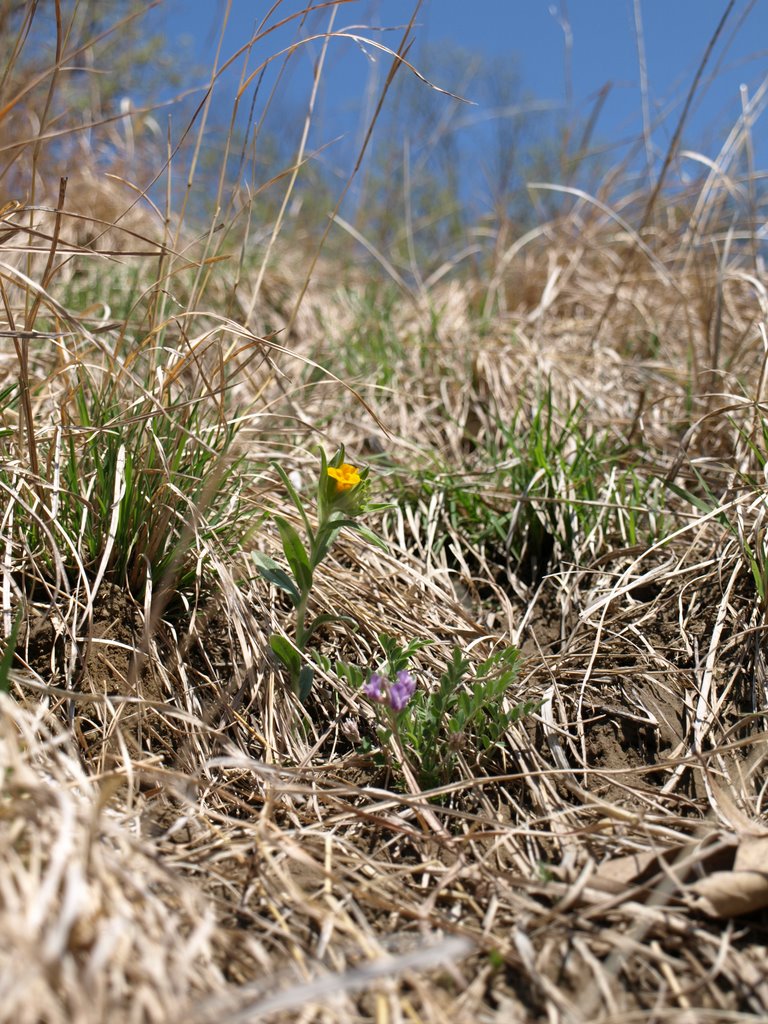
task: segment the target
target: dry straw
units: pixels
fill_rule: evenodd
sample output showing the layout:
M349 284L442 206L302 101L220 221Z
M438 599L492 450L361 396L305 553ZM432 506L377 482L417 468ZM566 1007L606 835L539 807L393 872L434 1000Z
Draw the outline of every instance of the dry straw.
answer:
M24 1024L249 1020L321 1022L719 1022L764 1019L768 1012L764 932L766 735L765 607L766 298L759 244L756 177L739 172L763 98L759 92L699 181L674 189L675 146L655 182L598 189L563 185L558 216L498 245L482 277L461 276L448 256L425 286L396 293L385 382L374 371L338 384L373 271L349 270L342 290L335 267L285 227L249 262L256 207L239 194L202 239L174 219L171 184L164 211L139 201L144 187L89 186L92 209L73 209L74 186L4 207L0 221L3 364L20 400L4 402L1 522L4 636L24 609L16 665L0 705L0 1020ZM455 776L437 791L421 792L417 767L380 763L349 737L374 737L372 710L329 664L375 665L379 633L431 640L415 664L421 686L432 686L458 643L477 664L504 643L521 645L524 665L504 705L535 699L540 710L511 725L489 771L473 748L458 750ZM313 593L314 614L346 615L359 625L323 631L312 701L302 708L269 653L268 636L286 625L289 608L253 571L248 546L280 556L265 512L282 508L284 490L266 466L275 458L309 495L317 432L329 448L343 442L397 507L381 519L387 553L344 533ZM114 512L142 466L144 508L163 511L162 529L140 533L139 558L116 569L123 518ZM24 138L3 107L12 169L42 188L44 155L72 158L65 133L60 152ZM114 271L118 296L137 267L131 308L74 308L72 285ZM41 140L58 131L46 97L79 47L57 22L58 57L34 94ZM520 485L536 413L546 406L559 448ZM114 471L99 521L101 457L86 463L87 445L116 438ZM82 396L120 397L101 422L87 422ZM283 220L307 142L303 131L279 209ZM207 91L185 134L202 153ZM585 451L594 454L588 492L573 468ZM393 52L381 102L403 61ZM188 490L197 465L206 465L206 486ZM189 450L217 457L175 468ZM246 221L234 256L223 241ZM408 54L412 22L398 48Z

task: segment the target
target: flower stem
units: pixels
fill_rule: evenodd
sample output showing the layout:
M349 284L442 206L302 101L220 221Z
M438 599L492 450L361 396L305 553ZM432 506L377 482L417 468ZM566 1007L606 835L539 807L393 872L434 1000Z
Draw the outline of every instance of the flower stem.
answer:
M305 647L307 637L305 627L305 621L308 602L310 591L301 592L301 597L296 609L296 645L299 650L303 651Z

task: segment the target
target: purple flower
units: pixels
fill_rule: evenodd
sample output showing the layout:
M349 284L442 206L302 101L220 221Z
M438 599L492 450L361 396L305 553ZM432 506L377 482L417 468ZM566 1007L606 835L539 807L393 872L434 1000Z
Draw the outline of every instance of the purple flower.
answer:
M402 670L397 673L396 682L391 682L385 674L376 672L372 673L368 681L363 687L363 692L372 700L378 703L388 703L391 709L397 713L404 709L416 689L416 681L408 670Z
M386 686L387 682L387 678L379 673L373 672L369 680L363 687L363 691L371 700L381 703L385 702L387 698Z
M416 682L412 675L406 670L402 670L397 673L397 681L391 685L389 693L389 703L391 708L396 712L401 711L407 704L414 692L416 687Z

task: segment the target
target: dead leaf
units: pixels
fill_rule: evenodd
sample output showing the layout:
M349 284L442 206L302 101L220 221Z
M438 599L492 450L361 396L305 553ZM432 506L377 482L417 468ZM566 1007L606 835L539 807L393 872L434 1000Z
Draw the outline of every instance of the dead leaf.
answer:
M748 870L717 871L691 885L688 891L695 896L694 907L712 917L723 918L743 915L768 906L768 871Z
M739 845L735 857L733 871L747 871L768 872L768 835L762 835L757 837L743 838Z
M649 883L666 869L673 869L682 862L689 863L694 856L700 870L706 866L711 871L733 867L735 858L733 848L737 842L736 837L724 836L716 843L705 846L695 843L655 850L643 851L612 858L603 863L590 881L590 888L617 894L633 886ZM754 863L746 863L740 867L746 869L768 867L768 849L764 849L763 860Z
M636 853L612 858L601 865L597 872L590 882L590 886L605 892L617 894L625 890L642 876L646 875L651 868L658 867L658 854L654 851L643 851Z

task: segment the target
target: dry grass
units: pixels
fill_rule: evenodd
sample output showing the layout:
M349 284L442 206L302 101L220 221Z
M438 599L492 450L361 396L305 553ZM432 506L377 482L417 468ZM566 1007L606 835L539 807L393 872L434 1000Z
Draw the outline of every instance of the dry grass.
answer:
M103 191L101 256L66 195L58 212L24 205L4 213L0 277L6 297L2 365L19 390L3 407L3 607L6 638L20 606L24 616L9 695L1 697L0 1019L27 1022L296 1021L309 1022L731 1022L768 1016L765 896L766 672L762 646L765 614L766 300L754 218L730 230L736 138L694 190L648 198L571 195L561 214L498 253L483 281L454 278L396 296L380 348L351 347L372 274L362 271L334 289L335 267L302 260L277 236L267 255L287 250L278 272L265 262L214 277L219 251L210 236L193 244L144 212L123 219L114 181ZM383 765L349 737L375 739L372 708L334 672L321 669L306 708L293 697L268 651L268 634L291 626L286 604L255 575L249 548L280 554L267 512L286 503L269 458L276 456L310 494L317 440L370 464L379 495L397 502L377 525L389 541L387 554L343 534L315 591L316 608L354 618L321 634L320 654L366 667L378 658L378 633L433 642L415 658L420 685L431 688L458 643L476 663L509 642L523 649L523 668L505 701L538 700L539 710L511 726L491 763L468 745L441 790L421 792L417 766ZM559 428L576 407L583 418L559 446L548 493L515 490L520 460L504 428L526 437L543 394ZM123 571L115 497L131 484L120 447L165 488L141 493L147 507L168 511ZM133 258L140 269L128 313L66 307L67 287L116 266L115 295L124 294ZM581 437L601 439L589 500L572 470ZM104 422L85 423L81 396L120 396ZM172 463L200 439L222 445L215 462ZM110 437L118 440L109 492L98 492ZM506 541L480 529L482 515L507 530ZM522 554L511 552L519 522L528 522ZM630 469L640 489L630 493L622 481ZM457 492L478 502L458 513ZM63 515L73 488L78 515ZM197 466L206 486L190 487Z

